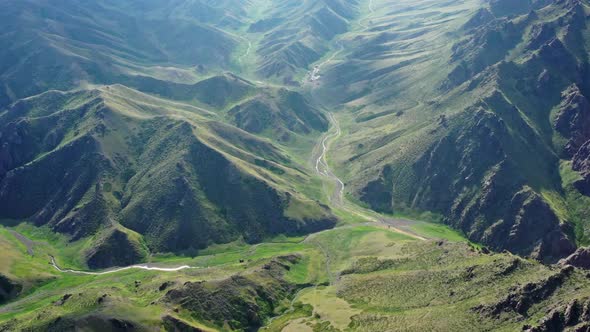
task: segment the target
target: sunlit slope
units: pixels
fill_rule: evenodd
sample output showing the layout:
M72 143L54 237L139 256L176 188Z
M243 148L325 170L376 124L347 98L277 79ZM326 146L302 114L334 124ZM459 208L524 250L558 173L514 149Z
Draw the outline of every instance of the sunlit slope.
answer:
M293 79L309 69L310 65L321 58L330 50L329 45L337 36L347 31L351 22L359 15L359 4L358 0L348 1L339 0L331 1L306 1L280 0L275 2L260 14L260 19L252 23L249 27L248 32L258 34L260 40L257 45L256 52L258 56L257 73L266 78L277 78L287 84L299 84Z
M569 267L550 267L505 253L497 254L484 253L466 243L457 243L440 240L420 241L381 227L355 226L326 231L306 238L279 238L272 242L255 246L237 243L211 249L194 258L164 258L160 265L187 264L193 268L174 272L163 273L154 271L128 270L100 276L61 274L44 262L44 253L56 253L55 248L21 228L31 238L33 255L6 229L0 227L0 245L5 251L0 273L24 284L26 295L4 305L0 311L0 328L12 330L26 329L49 330L79 329L104 330L119 326L132 326L137 330L160 329L164 330L187 329L237 331L258 328L270 331L315 329L321 331L355 331L378 330L414 331L467 329L471 331L519 330L538 325L542 331L552 331L547 327L576 328L588 325L588 317L583 314L590 295L590 285L583 271ZM35 275L25 274L28 268L38 271Z
M567 124L577 113L584 114L584 96L588 94L588 5L587 1L543 2L523 2L522 8L513 8L509 1L495 1L491 3L420 1L389 3L385 1L374 1L374 14L345 37L352 46L326 69L318 96L334 104L344 103L345 108L341 116L348 128L332 156L352 195L375 209L386 212L431 211L440 214L447 223L463 231L471 238L499 250L503 249L552 261L572 252L575 241L585 238L583 226L574 235L574 229L584 219L567 211L572 208L562 183L559 159L568 159L587 140L583 115ZM570 156L561 151L570 148Z
M49 225L55 231L71 235L73 241L122 228L133 230L141 235L149 250L156 252L180 252L201 249L212 243L225 243L243 237L250 242L257 242L276 234L299 234L330 227L334 224L334 218L326 207L308 199L296 190L293 183L308 182L310 175L304 167L296 163L281 149L268 140L259 138L221 121L222 117L212 112L193 106L151 97L122 86L114 85L72 92L52 91L17 102L0 114L2 139L5 143L1 167L0 202L2 218L31 221L38 225ZM143 259L141 253L123 261L109 260L92 266L126 265ZM114 250L109 255L117 256L125 252Z
M66 90L88 82L103 84L121 83L138 75L176 82L193 82L197 78L228 69L232 63L233 52L241 41L232 31L245 24L244 8L248 5L248 1L239 1L240 5L215 4L209 1L171 1L163 2L103 1L83 2L72 0L56 3L35 0L7 1L0 16L3 23L3 32L0 38L0 77L3 83L0 92L0 105L52 89Z

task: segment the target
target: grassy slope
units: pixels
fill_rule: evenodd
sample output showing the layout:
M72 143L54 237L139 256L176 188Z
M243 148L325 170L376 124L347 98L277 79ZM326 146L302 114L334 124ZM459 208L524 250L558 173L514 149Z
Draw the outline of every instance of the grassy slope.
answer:
M550 268L506 254L483 255L471 246L459 243L430 241L425 243L370 227L356 227L333 230L311 237L308 242L317 244L329 260L326 266L330 283L304 290L297 295L293 309L271 322L264 330L271 331L311 330L318 331L351 331L384 330L409 331L467 329L471 331L498 330L514 330L529 322L533 324L544 314L546 309L572 297L587 297L589 284L580 273L560 287L559 291L538 303L522 318L510 313L498 320L484 317L472 309L480 305L494 303L505 296L514 285L542 280L556 272ZM505 272L516 260L518 268ZM313 311L306 310L306 305L312 305Z
M105 242L105 250L110 251L107 236L112 229L121 229L140 256L145 256L144 240L153 252L192 249L179 242L194 231L195 209L181 214L170 208L175 196L181 205L194 199L201 207L200 212L209 226L202 224L200 230L209 229L209 234L201 235L200 249L212 243L232 241L241 233L251 242L279 233L285 226L295 232L316 218L331 218L328 209L305 197L296 184L310 182L311 177L305 166L290 158L286 149L268 138L255 136L224 123L224 115L186 104L149 96L120 85L98 87L93 90L63 93L54 91L25 100L17 105L28 117L24 124L36 136L26 137L27 148L14 151L17 163L28 163L28 168L20 169L8 185L21 188L20 194L29 200L34 193L22 189L32 185L39 191L36 206L8 206L15 196L3 196L6 216L16 219L28 219L40 225L48 223L55 231L70 234L79 253L88 253L101 241ZM83 150L70 152L83 159L98 156L97 171L84 180L67 180L67 174L78 173L78 165L60 161L60 154L88 138L95 142L95 153ZM53 173L57 177L64 176L66 182L58 185L63 193L54 199L47 188L53 180L48 177L37 177L32 183L22 175L31 169L46 169L41 165L57 163L71 172ZM237 220L255 217L270 233L255 226L249 231L227 223L233 213ZM61 205L60 214L40 216L37 209L51 201ZM13 108L1 115L10 123L25 115ZM140 220L142 208L151 210L155 221L148 224ZM174 177L182 174L188 186L189 195L185 194ZM46 128L52 127L54 137L47 144L42 143ZM172 248L166 234L176 238L180 245ZM230 198L227 193L242 190L238 200ZM293 219L293 224L280 223L270 226L283 218ZM96 204L101 208L99 216L92 214ZM317 133L309 132L305 139L310 141ZM143 235L144 239L125 228L134 229ZM227 219L225 223L216 222L222 216ZM68 192L70 187L79 188L76 192ZM275 195L280 202L270 203ZM177 232L183 226L186 235ZM76 266L83 266L79 257ZM122 261L113 265L127 265ZM75 119L80 112L85 116ZM223 171L234 178L223 176ZM210 181L221 176L214 184ZM248 200L257 204L243 203ZM272 214L280 209L279 215Z
M484 45L484 37L472 38L468 29L463 26L479 10L482 5L479 1L453 2L424 1L374 1L372 7L351 31L341 37L347 46L325 69L320 90L313 93L317 99L337 110L343 133L330 155L335 171L346 183L348 197L389 213L418 214L431 211L479 241L484 241L482 224L493 224L497 220L483 212L467 212L464 206L473 207L479 204L476 198L486 176L496 172L492 166L503 159L517 166L500 177L517 179L529 186L547 202L562 222L585 223L584 218L563 213L569 199L562 189L556 147L549 143L552 130L549 121L549 112L556 102L554 94L570 81L575 70L559 70L550 62L530 61L531 55L539 52L529 48L530 26L559 24L558 16L570 17L567 6L554 6L538 11L538 17L531 22L526 21L526 15L513 19L513 29L503 27L501 43L491 39ZM530 97L530 93L519 94L523 75L531 75L531 81L541 65L547 67L558 82L553 95L542 98ZM444 86L454 70L463 62L470 63L479 70L504 59L515 63L516 67L494 68L455 89ZM485 144L497 138L503 152L494 151L494 144ZM507 129L493 128L498 118L505 122ZM479 220L465 220L465 215L484 214ZM458 52L470 41L474 47L463 53ZM505 157L494 160L493 153L505 153ZM490 50L478 54L478 50L490 44ZM502 49L501 55L492 54L491 49ZM479 133L476 124L489 127ZM477 107L481 102L485 112L479 114ZM587 29L579 28L581 35L587 37ZM557 29L557 36L562 36L564 27ZM495 138L486 137L485 130L489 130ZM510 107L517 107L518 114L511 113ZM572 46L566 46L576 54ZM431 152L434 157L428 162ZM579 231L586 226L577 226Z
M511 316L499 321L484 319L469 309L481 303L491 303L503 296L511 286L538 280L550 274L552 269L528 261L506 278L499 278L494 274L515 258L509 255L483 255L468 244L454 243L465 241L461 236L440 225L424 223L413 224L413 230L426 237L448 239L452 243L422 242L381 228L355 225L365 221L347 211L336 211L349 226L317 234L306 239L280 237L255 246L239 242L211 246L193 258L164 254L151 256L152 261L171 266L186 264L200 268L167 274L134 270L103 276L60 275L52 269L43 255L27 256L25 248L3 228L0 235L7 252L1 273L36 286L27 289L26 296L0 308L0 322L11 324L13 328L45 324L60 316L78 316L92 312L123 319L132 319L142 325L162 327L161 316L170 313L199 328L227 330L229 326L214 326L212 322L200 321L197 314L161 301L165 293L157 290L166 281L174 281L173 289L187 281L208 280L216 281L244 271L248 273L278 255L297 253L304 257L284 277L290 283L304 288L293 300L283 298L274 313L286 313L269 322L268 330L329 330L333 328L359 330L405 329L415 330L471 328L475 330L493 328L511 330L520 328L524 322L516 322L517 316ZM435 64L427 52L408 49L406 54L395 54L390 58L379 61L372 70L392 68L406 59L411 66L386 74L384 79L370 83L378 95L368 95L347 105L351 113L342 115L345 140L332 150L363 149L359 144L383 145L368 138L368 132L382 131L386 137L380 140L405 138L400 150L423 148L418 139L433 120L423 113L410 111L422 107L427 97L412 99L433 82L442 79L443 73L412 75ZM241 159L247 156L264 154L264 150L250 151L243 147L235 147L225 139L218 140L219 129L207 127L201 136L253 175L274 179L279 187L302 192L304 196L326 202L322 181L315 176L302 181L302 176L288 168L287 175L277 176ZM141 95L129 99L130 90L119 87L108 92L110 101L130 116L139 116L136 111L138 100L150 100L140 104L158 114L162 108L180 118L217 117L191 107ZM66 239L21 224L16 230L41 243L35 246L39 251L54 253L62 266L83 267L76 254L85 243L69 244ZM439 7L431 1L421 1L412 14L423 14L425 25L433 24L426 35L427 39L439 39L441 49L448 51L449 44L439 34L449 18L460 17L474 8L471 2L433 14ZM406 3L393 4L375 0L372 9L362 8L364 16L352 23L356 30L345 37L350 40L359 34L368 39L377 37L378 32L366 30L364 25L397 20L407 23L401 10ZM559 301L588 294L586 282L577 276L556 294L535 307L524 320L533 323L542 316L543 310ZM280 152L290 156L293 161L289 166L306 168L313 140L307 138L292 144L280 145ZM234 53L234 66L250 68L257 58L252 51L242 58L247 42L241 38L239 48ZM337 171L347 179L378 163L380 158L371 153L362 168L358 163L346 173L341 166ZM390 95L391 91L399 90L404 84L415 87L409 95ZM358 75L360 81L351 85L347 95L355 95L356 89L366 83L364 75ZM388 262L385 269L369 272L375 264L374 258ZM75 295L62 306L51 305L66 293ZM366 132L354 129L358 119L371 119L359 122L369 128ZM259 6L254 22L265 17L265 6ZM245 35L257 45L263 36L254 33ZM465 278L467 269L476 266L474 279ZM399 82L395 77L404 77L403 81L388 87L385 82ZM415 27L405 26L401 33L414 32ZM103 294L109 294L105 303L96 303ZM364 54L355 66L365 66ZM329 158L344 163L339 154ZM414 38L398 41L402 47ZM465 105L460 99L453 106ZM305 210L298 206L294 210L298 213ZM393 143L380 148L387 150ZM400 108L405 113L396 115ZM243 25L238 31L245 32Z
M86 276L59 274L46 264L46 253L55 253L61 265L68 266L68 249L64 250L65 241L58 239L42 244L45 235L35 235L36 230L19 226L18 230L36 240L33 257L27 257L26 248L5 230L1 230L2 240L11 243L9 257L14 257L1 273L24 279L34 270L36 276L46 276L23 297L3 307L0 319L13 328L45 325L59 317L80 317L89 313L133 321L138 326L163 326L160 317L170 314L194 326L216 330L229 329L198 318L198 313L175 307L162 300L166 292L156 290L165 282L173 281L171 288L178 288L186 281L223 279L230 275L249 271L277 256L291 254L302 254L302 259L290 269L285 278L289 283L303 287L293 300L285 299L274 310L279 316L269 321L264 330L279 331L284 329L346 330L387 329L418 331L426 329L453 329L467 326L472 330L500 329L513 330L528 322L535 323L544 313L546 308L566 299L590 293L582 279L570 279L559 291L531 309L524 322L513 320L518 316L508 316L499 321L483 317L471 309L479 304L494 303L503 297L512 286L542 279L552 274L552 269L531 261L521 261L518 268L504 277L497 275L518 258L507 254L484 255L468 244L452 241L461 240L454 235L446 233L426 224L415 228L419 235L430 237L440 234L451 242L421 241L380 227L352 225L312 235L306 239L280 237L258 245L236 243L211 247L194 258L165 255L154 256L152 260L162 266L191 265L198 269L169 273L162 273L132 270L103 276ZM65 294L74 294L62 306L51 305ZM109 294L106 302L96 302L105 294Z
M165 255L155 256L151 260L162 266L190 265L196 269L166 273L132 270L101 276L89 276L59 273L48 264L50 254L55 256L58 263L63 267L77 267L71 257L74 247L70 247L64 238L53 236L47 241L48 236L41 234L37 228L21 226L15 228L33 241L33 256L29 255L25 246L21 243L5 228L0 229L1 242L6 249L1 273L26 284L23 297L3 307L0 313L0 320L5 322L15 318L22 324L29 324L29 320L41 313L42 321L35 324L53 320L56 316L74 313L80 315L86 312L101 312L123 318L131 318L126 313L132 311L139 316L134 320L143 324L156 324L159 316L171 309L158 302L156 306L149 304L166 293L153 291L163 283L172 280L177 285L181 285L184 280L207 280L219 278L258 266L272 257L290 254L301 254L304 258L285 277L290 282L303 285L327 282L328 278L325 268L325 259L315 241L306 241L302 238L290 238L280 237L263 244L255 245L237 243L210 248L194 258ZM371 227L362 227L349 234L343 233L352 245L359 237L371 234L383 234L387 239L396 240L401 238L394 233ZM66 306L47 306L60 298L66 293L75 295ZM113 297L106 305L100 305L95 301L105 292ZM328 231L329 239L341 238L340 232L333 234ZM326 244L330 243L330 250L334 249L332 240L327 240ZM135 281L139 281L141 285L137 287Z

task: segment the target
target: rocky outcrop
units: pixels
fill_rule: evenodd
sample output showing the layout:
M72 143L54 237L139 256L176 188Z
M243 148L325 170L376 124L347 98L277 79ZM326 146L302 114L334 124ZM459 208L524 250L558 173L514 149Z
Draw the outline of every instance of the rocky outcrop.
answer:
M507 123L499 116L480 107L469 120L463 122L462 126L454 128L439 141L413 165L419 181L413 188L410 198L415 207L424 210L433 210L445 215L445 223L463 231L470 239L484 244L495 250L506 250L547 262L554 262L572 253L575 249L570 225L561 222L548 203L526 183L526 171L521 168L521 164L514 163L522 156L515 155L515 151L526 151L537 141L533 133L529 142L519 148L507 143L511 130ZM498 113L515 111L499 93L485 100L487 104L494 104ZM519 132L524 135L531 133L531 128L520 122L514 121L510 126L520 125ZM458 119L451 119L452 123Z
M380 176L376 179L367 183L367 184L363 189L361 193L361 199L364 201L369 203L372 209L380 212L389 213L393 213L393 202L392 169L390 166L386 166L382 171Z
M489 245L496 250L507 249L513 252L547 262L554 262L561 258L570 254L575 250L575 243L568 234L572 233L567 224L561 224L556 214L546 202L536 193L526 186L513 196L504 215L488 228L482 238L483 242ZM491 216L495 212L485 211L486 215Z
M530 33L530 38L526 46L527 50L533 50L537 49L554 38L555 34L555 27L551 24L543 23L541 24L536 24L532 26Z
M585 332L590 331L590 299L575 299L567 304L559 306L549 311L549 313L540 320L538 326L524 326L522 330L529 332L543 332L564 331Z
M384 211L406 208L438 212L446 223L464 232L469 238L496 250L506 250L552 263L570 255L576 248L573 229L577 219L557 214L553 203L538 188L543 188L559 194L565 192L559 172L559 157L570 158L578 154L573 163L584 177L574 185L583 192L590 193L590 161L590 146L583 147L590 137L590 103L586 97L588 82L584 31L587 20L587 3L577 1L522 0L495 0L486 2L490 5L476 12L464 28L464 35L452 48L449 62L454 68L442 84L443 90L451 89L461 95L472 91L473 104L461 112L447 117L447 127L431 129L432 138L424 152L412 165L413 173L407 172L407 162L394 159L395 179L387 180L384 174L365 182L357 194L373 208L385 205ZM565 145L563 155L556 154L556 143ZM437 115L431 115L431 126L434 128ZM366 195L375 189L383 195ZM402 158L414 158L409 153ZM409 198L401 190L410 192Z
M590 270L590 248L586 247L584 248L580 248L575 252L571 255L559 261L559 264L563 266L571 265L572 266L583 269Z
M572 169L580 174L582 178L574 182L575 188L581 193L587 196L590 196L590 139L580 147L572 159Z
M262 267L250 273L238 274L220 281L192 282L185 283L181 288L170 290L166 295L164 301L178 305L201 319L222 326L227 322L231 329L239 330L243 329L247 330L261 326L266 318L270 317L279 302L293 295L296 290L296 286L286 281L283 277L284 273L289 270L291 265L299 261L299 256L291 255L276 258Z
M574 271L574 267L565 267L555 274L541 281L528 283L511 291L507 296L498 302L493 304L476 306L473 310L489 317L499 317L501 313L506 312L516 313L523 316L527 316L529 308L538 303L542 302L553 294L567 279Z
M495 19L478 29L472 29L466 38L453 45L450 63L454 68L448 75L447 79L442 85L443 91L449 90L467 81L483 71L488 67L502 60L507 54L517 43L521 41L524 29L524 25L520 23L516 24L509 20L505 19Z
M566 89L562 94L562 102L558 105L554 124L555 130L568 140L564 147L564 156L567 160L573 157L584 143L590 139L590 103L586 97L582 94L578 86L574 84Z

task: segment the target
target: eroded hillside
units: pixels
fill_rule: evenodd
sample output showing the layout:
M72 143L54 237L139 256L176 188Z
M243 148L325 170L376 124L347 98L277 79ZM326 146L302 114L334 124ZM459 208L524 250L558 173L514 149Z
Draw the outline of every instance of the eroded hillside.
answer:
M382 212L429 211L437 212L446 223L465 232L469 238L499 250L503 249L553 262L574 251L576 240L586 242L586 219L571 212L583 201L567 182L572 155L583 155L586 99L588 92L588 3L581 1L524 1L518 6L511 2L493 1L480 7L474 3L440 4L431 0L384 6L372 17L373 26L349 38L360 45L327 70L322 95L334 95L332 86L350 90L343 101L348 110L343 116L350 125L349 133L339 143L339 153L334 155L341 173L349 182L350 194ZM575 181L575 187L584 189L584 179ZM356 83L349 85L348 74Z

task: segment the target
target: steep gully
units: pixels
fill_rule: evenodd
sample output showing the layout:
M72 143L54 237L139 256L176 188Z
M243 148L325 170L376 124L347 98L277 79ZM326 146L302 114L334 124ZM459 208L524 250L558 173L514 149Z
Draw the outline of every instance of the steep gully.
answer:
M357 206L352 207L345 201L344 196L345 186L344 182L333 173L328 165L327 158L329 147L342 133L341 129L337 120L331 111L328 116L332 125L331 130L321 138L315 149L317 156L314 157L315 163L315 170L318 175L327 178L335 184L334 190L330 197L330 201L332 205L368 221L383 225L397 232L422 241L427 239L413 232L410 227L413 222L410 220L400 218L396 218L379 215L372 211L367 210Z
M413 232L410 227L413 222L410 220L379 215L374 212L352 204L345 201L344 197L345 185L343 181L333 173L328 164L327 157L330 145L340 137L342 133L340 125L338 121L332 112L327 112L328 117L331 125L327 133L321 137L314 149L313 157L315 170L317 174L328 179L334 183L335 187L333 192L329 198L333 206L344 210L365 220L385 226L397 232L422 241L427 239ZM310 77L319 77L321 67L333 60L337 54L343 50L341 45L341 49L333 54L329 59L314 67L312 71L307 75ZM321 105L321 100L314 95L312 85L311 97L316 100L317 105Z

